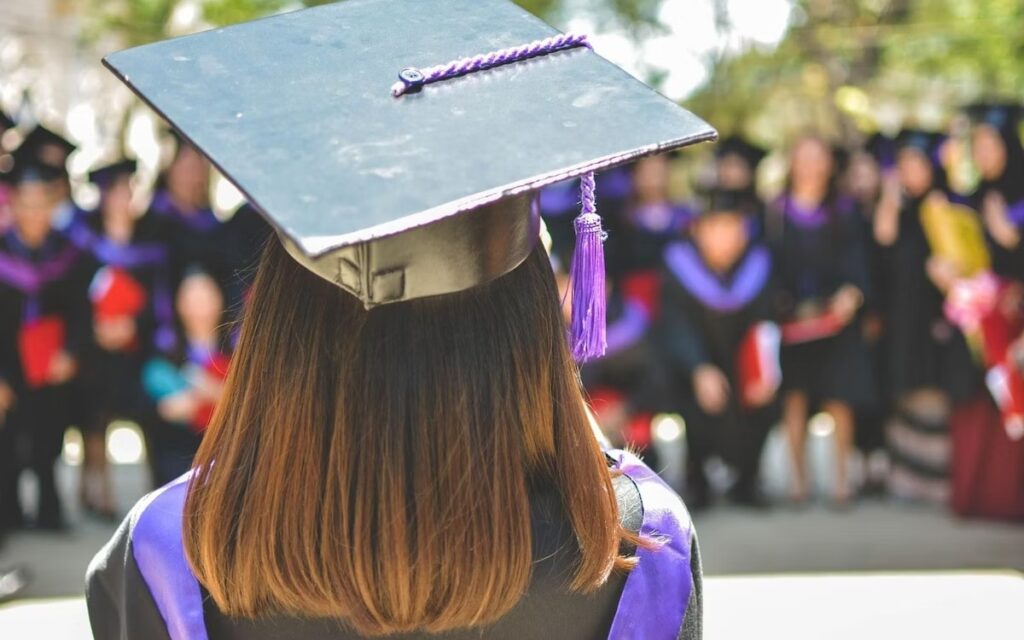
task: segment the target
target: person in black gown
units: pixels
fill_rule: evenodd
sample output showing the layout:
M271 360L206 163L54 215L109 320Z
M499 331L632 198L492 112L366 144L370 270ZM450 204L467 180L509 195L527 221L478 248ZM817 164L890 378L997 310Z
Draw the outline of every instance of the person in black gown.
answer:
M981 213L995 270L998 274L1024 282L1024 244L1021 239L1024 232L1024 147L1020 135L1020 124L1024 109L1018 104L983 104L969 106L968 111L974 123L971 130L971 154L981 180L969 199L972 206Z
M161 225L160 233L168 249L172 286L176 286L189 268L199 267L213 275L225 289L231 277L223 223L217 218L210 205L210 187L211 167L208 160L193 146L177 135L172 135L176 148L170 163L159 176L149 212Z
M775 401L779 379L745 380L741 370L742 349L754 331L766 327L777 336L770 251L761 243L750 241L749 220L757 214L759 204L748 191L718 190L711 191L691 230L692 240L680 240L666 247L662 294L661 343L673 379L673 394L686 421L688 450L687 473L688 504L694 509L709 504L711 496L704 466L716 454L736 470L737 479L729 494L737 503L750 506L766 505L758 484L761 453L767 434L779 415ZM767 346L766 357L778 366L778 343Z
M837 170L835 152L823 139L807 135L797 140L792 150L789 180L785 191L771 206L765 221L769 242L773 245L781 294L783 321L782 375L783 379L783 420L794 461L791 500L804 502L809 496L805 448L808 417L812 408L819 407L831 415L835 425L836 475L832 491L833 505L844 506L852 496L847 466L855 431L854 409L871 404L876 399L869 363L856 317L868 292L863 223L853 201L840 195L836 186Z
M151 213L138 217L133 201L133 178L137 164L131 160L122 160L90 172L89 178L99 188L101 196L98 209L75 223L67 235L86 253L85 267L89 277L90 316L88 320L89 347L82 355L80 386L84 393L86 412L81 425L85 444L80 491L83 506L89 512L107 518L117 517L106 459L105 435L108 426L114 419L131 419L141 426L152 448L153 405L146 401L141 386L141 364L150 353L170 351L175 345L174 320L166 248L161 240L159 224Z
M887 388L895 414L889 428L893 466L891 481L894 490L901 495L943 499L947 490L945 482L947 461L944 456L925 455L929 451L943 451L952 400L969 395L974 375L971 362L962 334L946 319L943 309L945 294L955 276L945 259L932 254L921 219L922 207L931 200L943 202L951 198L945 170L938 157L944 137L937 133L905 128L896 138L896 172L888 178L875 215L874 236L879 244L890 249L890 261L887 277L886 324L889 334L888 347ZM917 447L914 442L937 441L938 447Z
M12 186L13 225L0 239L0 308L3 348L0 375L14 399L7 397L8 416L0 432L0 455L6 456L0 463L0 519L11 527L25 524L17 489L22 469L30 469L38 481L38 504L34 525L44 529L62 529L65 525L55 479L55 464L62 448L64 432L71 422L71 384L75 377L79 357L87 341L85 287L80 266L80 252L66 237L52 229L51 220L61 195L62 169L43 162L34 147L22 145L14 154L14 169L5 177Z

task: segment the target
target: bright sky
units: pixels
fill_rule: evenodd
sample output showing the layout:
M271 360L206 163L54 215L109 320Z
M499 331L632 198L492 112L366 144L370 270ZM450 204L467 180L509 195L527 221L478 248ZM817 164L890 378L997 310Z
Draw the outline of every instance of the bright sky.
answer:
M753 46L772 47L784 37L790 21L793 0L725 0L731 27L727 33L718 33L711 0L665 0L659 12L660 21L670 30L669 34L649 39L637 46L623 33L603 32L592 38L596 51L643 79L649 70L667 74L661 90L672 99L684 99L708 79L707 62L722 53L736 52ZM571 30L592 33L599 32L591 18L577 18L569 21L568 26ZM568 3L568 14L585 15L592 0L577 0Z

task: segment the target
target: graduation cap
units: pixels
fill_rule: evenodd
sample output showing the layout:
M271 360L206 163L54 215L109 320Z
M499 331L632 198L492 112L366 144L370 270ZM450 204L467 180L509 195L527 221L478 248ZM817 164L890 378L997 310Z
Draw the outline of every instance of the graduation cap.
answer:
M584 204L593 204L593 173L645 156L716 137L713 128L590 50L585 37L562 34L507 0L369 0L325 5L123 51L106 57L104 63L204 154L270 222L295 260L357 297L368 307L460 291L494 280L518 266L537 243L539 224L532 193L545 186L581 176ZM587 217L584 240L603 233Z
M131 176L137 171L137 161L133 159L122 159L112 163L98 168L89 172L88 177L89 181L93 183L102 189L107 188L119 178L123 176Z
M2 110L0 110L0 130L4 130L8 129L13 128L16 124L12 118L8 114Z
M895 140L881 132L876 132L870 136L864 144L865 151L875 158L879 165L884 170L891 169L895 164Z
M721 158L728 155L736 155L742 158L748 163L753 171L767 154L766 150L750 142L741 136L734 135L723 139L715 146L715 158Z
M7 184L14 186L22 184L37 182L51 182L60 178L65 174L62 167L57 167L42 160L34 146L23 143L10 156L12 160L11 168L5 173L0 175L0 179Z
M62 136L39 124L27 134L19 149L31 150L39 161L57 170L60 176L67 176L66 164L69 155L78 147Z
M934 163L939 163L939 151L946 138L941 133L915 129L903 129L897 134L894 145L897 152L906 149L913 149L923 154Z
M1020 104L1010 103L977 103L966 107L967 114L974 124L983 124L988 125L1002 132L1015 133L1024 114L1024 109Z
M696 215L698 219L720 214L731 213L747 216L752 216L756 214L759 208L755 193L749 189L730 189L714 187L704 191L698 195L698 211Z

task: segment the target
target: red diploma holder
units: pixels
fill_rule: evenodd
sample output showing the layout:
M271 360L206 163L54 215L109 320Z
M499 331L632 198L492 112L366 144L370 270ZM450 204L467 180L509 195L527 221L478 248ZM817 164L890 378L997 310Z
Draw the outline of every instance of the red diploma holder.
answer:
M745 336L738 353L737 367L742 404L746 407L752 406L752 395L759 389L770 387L777 388L782 378L780 362L780 347L783 340L783 331L775 323L761 322L752 326Z
M828 308L823 308L816 312L798 317L783 324L781 330L781 339L783 345L794 345L819 340L834 336L842 331L844 324L838 315Z
M18 347L24 380L29 388L36 389L45 386L48 382L53 359L64 349L65 335L65 324L61 318L54 316L44 316L23 324L18 335Z
M135 317L141 313L145 306L148 296L141 284L126 271L120 268L107 266L98 270L90 285L89 294L92 303L94 316L99 320L107 320L120 317Z

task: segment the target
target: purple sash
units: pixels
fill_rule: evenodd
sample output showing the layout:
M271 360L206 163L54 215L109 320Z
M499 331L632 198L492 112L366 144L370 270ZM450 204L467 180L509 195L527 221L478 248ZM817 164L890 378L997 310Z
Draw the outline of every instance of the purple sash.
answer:
M674 640L682 627L693 584L690 562L692 528L688 513L680 498L661 479L633 454L619 450L607 451L615 463L615 467L631 478L639 490L644 510L640 534L661 543L656 549L638 549L638 565L627 578L609 634L610 640ZM201 589L185 557L182 536L182 513L191 471L165 487L150 494L137 507L131 538L134 559L164 621L171 640L207 640Z
M666 483L633 454L620 450L611 450L606 453L616 462L616 468L633 480L639 491L644 511L640 533L644 538L660 540L660 546L653 549L639 548L637 552L638 566L628 575L609 634L609 640L676 640L684 622L688 603L693 587L693 576L691 570L691 547L693 532L689 515L681 499Z
M688 243L673 243L666 248L664 258L667 266L677 281L690 293L708 307L723 312L735 311L750 303L765 287L770 276L772 266L771 255L765 247L759 246L749 251L743 261L737 268L731 282L725 283L705 265L695 247Z
M790 195L784 195L777 200L775 207L782 213L784 217L796 226L807 229L814 229L825 225L832 217L832 213L822 204L811 208L800 205ZM835 215L844 215L853 211L853 201L848 198L841 198L836 201Z
M171 217L188 227L193 231L204 233L212 230L222 224L211 210L206 208L187 213L181 210L172 200L166 191L161 190L155 195L151 204L151 209L157 214Z
M189 566L184 551L182 533L182 515L191 471L143 499L137 510L138 515L131 531L133 557L163 619L171 640L208 640L205 624L202 595L199 584Z
M27 295L32 296L37 295L46 284L59 279L65 275L78 257L79 253L75 247L69 245L57 253L54 257L37 263L8 254L0 253L0 280Z
M645 334L650 324L649 314L644 306L638 302L627 299L621 316L607 327L607 344L605 357L611 356L624 350L637 343Z
M1024 227L1024 200L1008 205L1007 214L1009 220L1018 227Z

